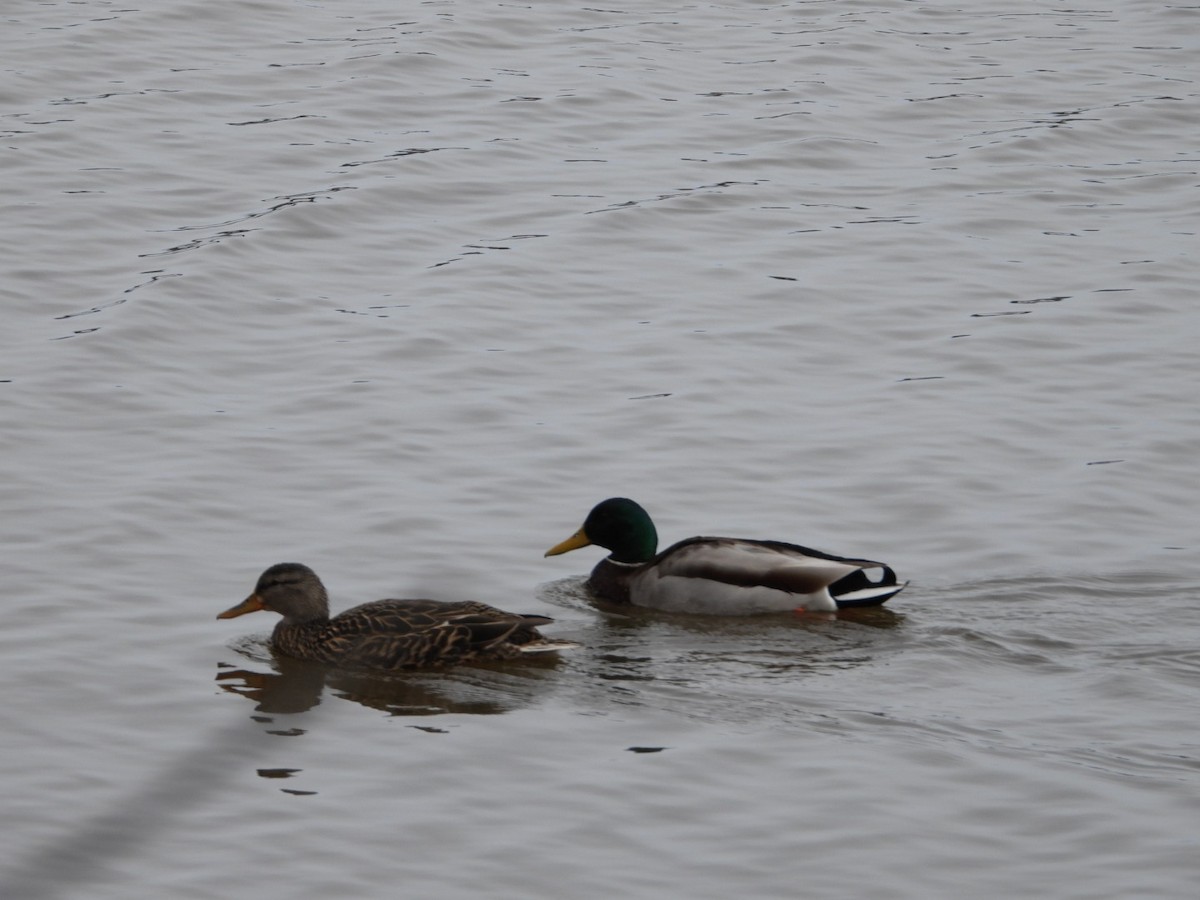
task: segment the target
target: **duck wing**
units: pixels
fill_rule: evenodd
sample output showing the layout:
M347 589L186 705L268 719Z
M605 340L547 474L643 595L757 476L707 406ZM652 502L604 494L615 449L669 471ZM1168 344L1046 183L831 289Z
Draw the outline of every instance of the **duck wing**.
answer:
M762 587L802 595L814 594L865 568L884 567L875 561L839 557L785 542L714 537L697 537L682 541L663 552L651 563L662 575L715 581L738 587Z
M535 627L552 622L548 617L508 613L482 603L472 602L455 603L427 600L383 600L355 607L332 619L320 639L327 656L341 665L388 669L416 668L461 662L476 658L506 659L519 655L521 645L537 643L541 638Z

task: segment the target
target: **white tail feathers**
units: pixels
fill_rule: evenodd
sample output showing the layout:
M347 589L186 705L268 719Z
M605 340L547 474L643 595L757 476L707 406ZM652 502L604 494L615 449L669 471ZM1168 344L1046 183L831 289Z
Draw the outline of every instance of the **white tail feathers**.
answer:
M520 645L516 648L522 653L536 653L553 652L578 648L582 645L577 642L563 640L541 639L543 640L534 641Z

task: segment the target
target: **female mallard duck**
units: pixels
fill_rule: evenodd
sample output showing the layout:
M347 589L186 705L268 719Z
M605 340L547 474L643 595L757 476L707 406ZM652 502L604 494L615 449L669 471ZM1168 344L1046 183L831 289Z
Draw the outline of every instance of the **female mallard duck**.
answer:
M430 600L381 600L357 606L330 619L326 589L312 569L297 563L281 563L268 568L260 577L252 594L243 602L217 615L218 619L232 618L261 609L276 612L284 617L275 627L270 641L274 649L284 655L346 667L390 670L419 668L481 660L508 660L525 653L553 651L575 646L569 642L545 640L535 627L553 622L549 617L508 613L479 602L442 602Z
M612 552L594 567L587 585L601 599L670 611L726 615L742 615L783 611L834 611L840 608L880 605L902 590L893 570L882 563L834 556L785 542L696 536L682 541L657 554L657 533L649 516L641 506L627 498L612 498L595 506L578 532L545 552L548 557L593 544ZM878 582L868 579L865 569L882 569Z

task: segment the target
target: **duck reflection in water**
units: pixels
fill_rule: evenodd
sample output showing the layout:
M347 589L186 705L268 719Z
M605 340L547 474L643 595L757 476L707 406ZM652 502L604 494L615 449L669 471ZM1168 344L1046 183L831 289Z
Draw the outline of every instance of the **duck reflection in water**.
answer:
M787 612L754 616L721 616L674 613L608 601L593 594L585 577L575 576L539 585L538 596L549 605L597 613L578 635L583 648L572 656L563 677L576 692L620 690L625 702L663 703L677 710L681 704L679 690L694 691L695 709L711 709L718 695L760 691L763 678L801 682L805 679L869 664L906 642L906 615L880 605L842 610L828 618Z
M527 706L551 683L544 675L560 663L554 655L540 657L541 664L516 671L495 666L475 666L444 673L403 673L349 672L330 665L273 654L270 663L275 672L259 671L222 663L215 680L222 689L254 701L256 711L271 714L303 713L319 705L327 686L336 697L396 716L423 716L450 713L485 715L500 714Z

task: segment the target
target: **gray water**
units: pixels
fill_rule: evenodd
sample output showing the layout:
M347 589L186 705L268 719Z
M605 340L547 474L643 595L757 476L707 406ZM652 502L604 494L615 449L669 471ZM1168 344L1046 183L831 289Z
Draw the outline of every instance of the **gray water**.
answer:
M3 496L3 897L1192 898L1200 871L1200 608L1196 270L1200 7L1143 1L1083 7L1039 3L811 2L597 6L536 2L159 3L143 8L92 2L7 3L0 32L0 164L3 172L0 480ZM885 608L818 622L788 616L735 621L596 610L580 590L596 550L543 559L598 499L629 494L652 511L664 543L700 532L776 538L890 562L911 585ZM473 598L558 620L547 632L585 645L556 661L384 678L345 675L270 658L270 615L216 622L269 563L302 560L323 575L338 608L389 595Z

